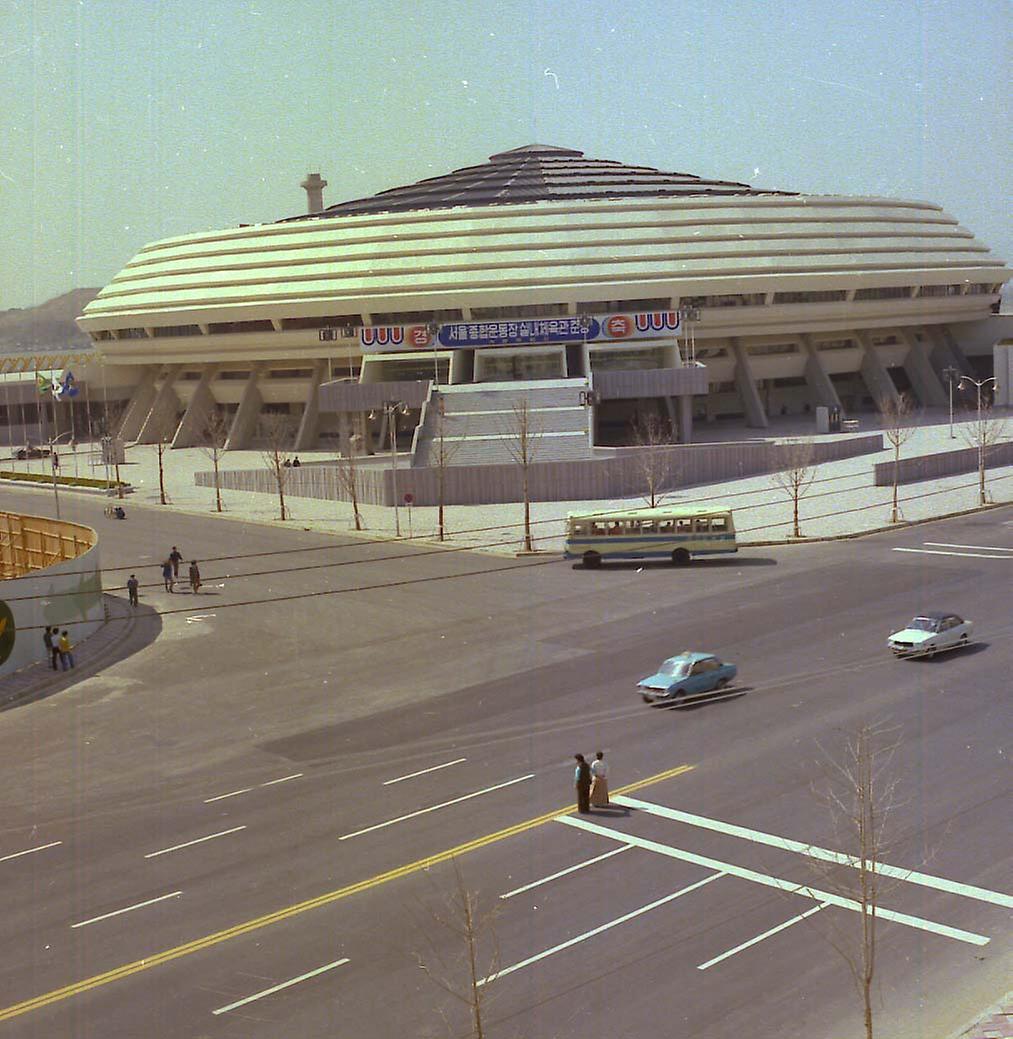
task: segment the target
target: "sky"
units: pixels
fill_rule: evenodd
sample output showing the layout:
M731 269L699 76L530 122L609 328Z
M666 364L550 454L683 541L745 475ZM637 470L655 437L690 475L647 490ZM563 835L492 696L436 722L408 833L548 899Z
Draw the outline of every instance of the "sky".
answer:
M491 154L535 142L577 148L589 156L802 192L925 199L940 204L1003 258L1012 261L1009 60L1013 6L1001 0L618 0L246 0L0 0L0 310L32 306L76 287L102 286L148 242L185 233L277 219L306 211L300 180L318 170L328 182L326 205L485 161Z

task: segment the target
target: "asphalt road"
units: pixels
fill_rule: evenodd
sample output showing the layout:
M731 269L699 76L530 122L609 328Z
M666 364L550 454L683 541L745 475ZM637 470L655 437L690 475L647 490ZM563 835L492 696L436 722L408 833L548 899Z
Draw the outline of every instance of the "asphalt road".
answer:
M941 1038L1005 990L1010 970L1009 708L1013 511L1005 509L852 541L749 551L689 568L614 566L588 572L552 558L516 559L348 540L133 508L125 524L106 520L93 499L74 503L75 517L100 527L108 590L134 569L143 580L142 609L115 665L67 689L0 716L0 874L5 910L0 921L0 1035L52 1039L126 1037L426 1037L470 1035L467 995L467 938L458 933L459 885L477 897L476 960L488 1037L844 1037L860 1033L860 1008L846 964L830 943L851 942L861 918L840 902L856 874L818 849L850 850L813 790L858 724L886 724L901 742L883 777L898 783L883 859L898 869L883 891L876 978L879 1035ZM683 648L707 648L739 664L742 695L690 708L662 711L640 703L634 684L664 657ZM978 644L929 661L893 661L884 637L919 609L948 608L975 619ZM642 783L611 809L580 818L572 813L572 753L601 747L610 761L612 790ZM201 560L206 592L166 595L156 566L172 543ZM42 496L5 494L5 506L44 509Z

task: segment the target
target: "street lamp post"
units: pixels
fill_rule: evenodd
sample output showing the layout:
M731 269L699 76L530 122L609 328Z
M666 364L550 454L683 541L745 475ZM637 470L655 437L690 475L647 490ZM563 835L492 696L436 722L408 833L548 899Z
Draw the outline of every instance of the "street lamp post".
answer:
M58 486L57 471L59 467L59 463L58 456L55 450L55 445L65 437L74 435L72 429L49 439L50 455L55 506L57 519L61 518L60 504L58 493Z
M975 386L977 394L977 424L975 436L978 452L979 490L979 504L986 505L985 484L985 443L986 437L982 422L982 390L990 381L997 390L998 384L994 376L979 380L965 375L960 378L957 388L962 388L965 382Z
M695 336L693 332L693 323L700 319L701 313L699 307L689 306L684 306L679 309L678 314L681 322L685 322L687 327L685 333L686 341L689 353L689 363L695 362Z
M949 433L950 439L954 439L953 416L953 388L955 379L960 375L959 370L951 366L947 366L942 373L943 377L947 380L949 389Z
M396 443L397 421L396 414L407 414L408 410L407 405L401 400L384 400L383 405L387 417L389 429L392 483L396 537L400 538L401 534L399 513L397 471L397 447Z
M430 321L425 327L428 334L431 340L433 349L434 371L434 386L439 388L438 353L438 342L439 324Z

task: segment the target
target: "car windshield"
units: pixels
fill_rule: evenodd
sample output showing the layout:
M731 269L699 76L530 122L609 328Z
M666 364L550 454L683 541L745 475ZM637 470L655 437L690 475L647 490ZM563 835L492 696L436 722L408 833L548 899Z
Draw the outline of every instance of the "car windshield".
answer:
M925 617L916 617L908 624L909 629L930 632L934 632L938 630L940 622L937 619Z
M688 674L690 663L683 658L672 658L665 661L659 670L659 674L668 677L682 677Z

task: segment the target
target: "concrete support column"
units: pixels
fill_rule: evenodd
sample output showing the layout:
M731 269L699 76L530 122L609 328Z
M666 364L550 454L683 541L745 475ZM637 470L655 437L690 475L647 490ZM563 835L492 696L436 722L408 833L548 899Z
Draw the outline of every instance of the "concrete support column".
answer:
M941 376L942 371L947 367L954 367L962 374L972 374L972 370L954 337L946 326L929 325L921 329L932 344L930 355L930 360L937 374Z
M163 374L161 385L158 389L150 410L136 438L137 443L148 444L157 442L161 439L171 439L175 432L177 422L176 418L180 402L173 386L183 366L179 364L167 366Z
M693 413L693 399L691 395L686 394L678 396L679 442L685 444L692 443Z
M324 379L326 370L326 361L318 360L314 366L311 382L304 408L296 436L294 448L296 452L310 449L316 445L318 435L319 417L319 388Z
M262 396L259 390L259 380L264 367L262 362L254 365L246 381L241 399L229 431L225 446L226 450L246 449L252 439L256 428L256 422L263 404Z
M736 361L734 380L744 406L748 425L755 428L767 428L769 424L745 348L737 337L730 337L729 342L732 348Z
M862 377L879 410L882 411L883 404L888 401L899 406L900 396L889 373L879 358L868 334L863 331L857 331L856 337L862 349L863 354L860 371Z
M117 436L125 441L134 441L148 416L156 396L156 379L159 368L155 366L146 370L133 392L122 417Z
M902 329L899 334L908 347L903 366L922 406L945 407L948 403L948 393L931 365L927 351L921 344L917 343L908 331Z
M221 366L216 364L204 365L201 376L174 437L171 446L175 448L191 447L204 442L204 428L215 404L210 385Z
M801 334L800 338L806 358L804 373L805 380L812 394L814 407L818 406L835 407L843 409L835 387L824 367L820 358L818 351L807 334Z

